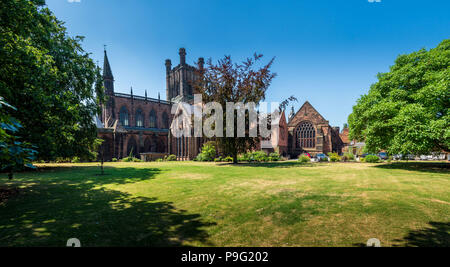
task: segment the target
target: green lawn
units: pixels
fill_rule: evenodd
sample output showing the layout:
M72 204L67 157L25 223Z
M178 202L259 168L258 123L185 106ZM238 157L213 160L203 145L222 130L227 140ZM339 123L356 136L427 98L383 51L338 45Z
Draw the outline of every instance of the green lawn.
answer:
M361 246L371 238L379 238L384 246L450 246L450 173L448 164L425 163L381 164L376 165L352 163L302 165L292 162L234 166L225 164L181 162L168 163L107 163L106 176L98 176L99 169L97 164L86 164L48 165L37 172L18 174L12 184L8 183L6 175L0 175L0 187L22 187L21 193L0 205L0 246L64 246L67 240L74 237L80 239L83 246Z

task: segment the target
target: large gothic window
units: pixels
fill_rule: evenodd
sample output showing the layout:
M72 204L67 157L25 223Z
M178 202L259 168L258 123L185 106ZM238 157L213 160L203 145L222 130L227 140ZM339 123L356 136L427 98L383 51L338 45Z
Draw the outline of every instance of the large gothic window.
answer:
M169 120L168 116L166 112L164 112L162 116L163 126L164 129L168 129L169 127Z
M129 126L129 117L127 108L124 106L123 106L120 111L120 116L119 114L120 120L120 122L122 126Z
M142 127L140 128L144 127L144 117L142 112L141 109L138 109L136 113L136 127Z
M153 109L150 113L150 118L149 116L150 124L150 128L157 128L157 118L156 113Z
M297 130L297 142L298 147L305 148L314 148L315 146L316 132L312 123L308 122L302 122L299 126Z

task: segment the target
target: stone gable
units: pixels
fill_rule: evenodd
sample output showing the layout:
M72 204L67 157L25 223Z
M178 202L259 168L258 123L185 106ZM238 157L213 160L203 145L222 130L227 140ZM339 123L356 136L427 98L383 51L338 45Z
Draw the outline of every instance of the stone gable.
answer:
M308 101L304 103L304 104L297 113L296 113L291 121L289 121L288 127L291 128L295 128L300 122L305 121L309 121L316 125L322 125L320 124L328 125L329 123Z

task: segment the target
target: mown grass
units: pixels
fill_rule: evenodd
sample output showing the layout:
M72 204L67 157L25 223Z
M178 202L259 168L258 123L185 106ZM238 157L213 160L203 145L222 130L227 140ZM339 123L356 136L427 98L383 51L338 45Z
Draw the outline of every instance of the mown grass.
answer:
M81 240L83 246L362 246L371 238L379 238L384 246L450 246L450 177L448 164L425 164L413 163L391 164L367 164L349 163L301 165L295 162L232 165L208 163L175 162L171 163L107 163L106 176L98 176L99 170L97 164L74 164L42 165L39 172L18 174L13 182L9 183L5 175L0 175L0 187L21 187L20 195L0 204L0 246L64 246L67 239L75 237Z

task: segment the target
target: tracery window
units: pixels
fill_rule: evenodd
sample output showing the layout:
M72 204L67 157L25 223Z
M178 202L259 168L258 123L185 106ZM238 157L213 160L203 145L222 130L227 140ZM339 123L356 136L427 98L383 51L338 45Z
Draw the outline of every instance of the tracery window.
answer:
M136 113L136 127L142 127L140 128L144 127L144 117L142 112L139 108Z
M129 116L127 108L124 106L123 106L120 111L120 115L119 116L121 125L124 126L129 126Z
M150 113L150 118L149 116L150 124L150 128L157 128L157 118L156 113L153 109Z
M163 127L164 129L168 129L169 127L169 120L168 116L166 112L164 112L162 116Z
M303 148L315 148L316 142L316 132L314 127L312 123L308 122L302 122L297 129L297 146Z

